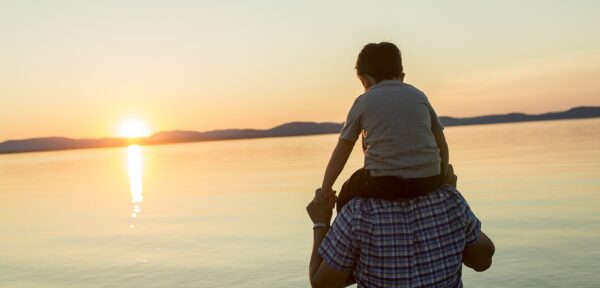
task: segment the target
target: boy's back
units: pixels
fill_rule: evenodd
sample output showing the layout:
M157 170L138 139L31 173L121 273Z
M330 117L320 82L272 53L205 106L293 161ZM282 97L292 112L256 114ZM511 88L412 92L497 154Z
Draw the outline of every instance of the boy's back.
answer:
M364 168L370 171L372 176L396 176L404 178L421 178L440 174L440 157L432 129L444 129L424 93L412 86L397 80L384 80L373 86L365 93L357 98L349 112L347 120L339 138L354 143L362 132L365 157Z
M387 199L404 199L426 194L438 188L442 183L448 170L449 153L442 125L424 93L410 85L403 83L405 76L403 70L401 53L394 44L385 42L368 44L360 51L356 64L357 76L365 89L365 93L357 98L349 113L338 142L328 163L319 194L322 199L329 199L334 196L333 185L346 163L358 138L362 133L365 156L364 167L355 172L342 186L338 200L338 208L343 207L344 200L360 197Z

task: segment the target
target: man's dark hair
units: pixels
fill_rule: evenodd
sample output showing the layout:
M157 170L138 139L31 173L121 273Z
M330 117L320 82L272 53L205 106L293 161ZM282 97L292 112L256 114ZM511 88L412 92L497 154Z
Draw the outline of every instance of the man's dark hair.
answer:
M370 43L365 46L364 47L359 54L355 67L358 75L368 75L374 78L377 83L383 80L388 80L398 78L403 72L403 68L400 50L394 44L387 42L382 42L378 43Z

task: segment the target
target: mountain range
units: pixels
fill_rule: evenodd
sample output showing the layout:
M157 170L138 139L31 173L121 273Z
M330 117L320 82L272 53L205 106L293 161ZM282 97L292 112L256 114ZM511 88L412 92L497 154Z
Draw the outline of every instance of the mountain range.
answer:
M259 138L311 135L337 133L342 129L343 123L290 122L267 130L249 129L236 129L216 130L204 132L175 130L158 132L148 137L136 139L116 138L103 138L75 139L63 137L52 137L17 140L10 140L0 143L0 154L43 151L125 146L133 143L143 145L153 145L173 143ZM565 111L531 115L520 113L515 113L481 116L464 118L446 117L439 117L444 126L454 126L536 121L600 117L600 107L576 107Z

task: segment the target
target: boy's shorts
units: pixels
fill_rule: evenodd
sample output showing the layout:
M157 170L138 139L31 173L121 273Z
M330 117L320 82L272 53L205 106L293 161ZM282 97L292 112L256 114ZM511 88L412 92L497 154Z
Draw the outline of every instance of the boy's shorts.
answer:
M355 197L372 198L389 200L410 199L419 197L437 189L443 184L444 180L441 174L429 177L406 179L394 176L371 176L368 170L362 168L355 171L352 175L343 185L337 199L336 207L338 214L345 204Z

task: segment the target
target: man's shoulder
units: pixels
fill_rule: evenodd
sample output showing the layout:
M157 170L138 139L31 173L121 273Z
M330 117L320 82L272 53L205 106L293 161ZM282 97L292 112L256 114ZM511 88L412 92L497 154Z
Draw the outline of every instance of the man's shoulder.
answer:
M418 210L424 210L441 208L442 210L451 209L465 210L469 208L468 204L457 189L449 185L444 185L436 190L427 194L414 199L400 200L389 200L357 197L348 202L340 213L350 214L349 217L354 218L360 215L369 215L385 213L409 213Z

